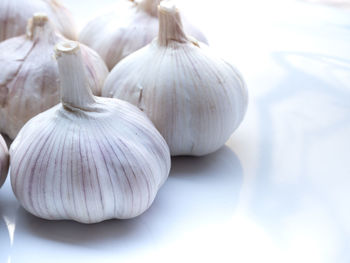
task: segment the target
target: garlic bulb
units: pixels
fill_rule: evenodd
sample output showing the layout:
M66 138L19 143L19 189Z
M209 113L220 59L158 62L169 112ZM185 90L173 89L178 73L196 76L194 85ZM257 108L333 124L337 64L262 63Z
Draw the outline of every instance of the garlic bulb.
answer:
M158 29L157 6L161 0L120 0L124 1L117 7L115 12L98 17L87 24L80 34L79 38L80 42L84 43L97 51L104 60L110 70L122 59L137 50L143 47L152 41L157 35ZM207 42L205 36L196 28L187 22L184 29L192 36L203 42Z
M8 173L9 164L9 160L8 149L5 141L3 137L0 134L0 187L2 186L5 181L6 178Z
M53 48L57 42L64 40L64 38L54 30L52 25L45 14L36 14L29 21L26 35L9 39L0 43L0 87L0 131L6 134L12 139L16 136L21 127L31 118L41 112L59 103L59 77L57 64L53 56ZM108 74L108 70L105 64L96 52L87 47L82 45L81 47L84 61L84 65L88 73L88 82L94 94L100 95L104 81Z
M64 42L55 46L61 81L61 103L30 120L22 129L10 148L11 164L11 181L14 193L19 201L26 210L39 217L52 220L61 219L70 219L85 223L93 223L112 218L132 218L144 212L152 203L158 190L168 176L170 167L170 153L165 141L144 113L129 103L115 99L94 97L86 85L86 77L78 42Z
M74 40L78 38L73 19L70 13L59 1L55 0L0 0L0 42L6 39L24 34L26 30L27 21L36 13L40 12L48 14L50 19L61 33L68 38Z
M247 90L243 79L233 66L216 56L203 44L195 41L184 34L179 13L176 7L169 2L161 2L159 9L159 36L152 43L121 61L112 71L107 78L101 96L113 97L128 101L142 109L153 122L168 143L172 155L204 155L215 151L224 144L243 119L247 106Z

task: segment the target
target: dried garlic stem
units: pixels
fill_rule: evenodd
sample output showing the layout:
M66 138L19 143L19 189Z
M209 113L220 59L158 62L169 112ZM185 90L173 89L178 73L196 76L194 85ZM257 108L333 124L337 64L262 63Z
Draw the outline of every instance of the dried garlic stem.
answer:
M32 18L29 19L27 25L26 35L28 39L32 40L41 36L41 35L54 34L54 30L49 28L49 20L47 15L43 13L35 13Z
M78 42L70 41L57 44L55 50L58 63L60 77L61 83L61 100L63 105L69 108L76 108L84 110L91 110L91 106L95 103L94 97L91 91L88 87L87 82L86 75L82 59L80 48Z
M159 11L159 30L158 41L159 45L164 46L168 45L169 41L176 41L182 43L187 43L188 39L183 29L182 21L180 16L179 11L176 7L169 2L164 2L158 7Z

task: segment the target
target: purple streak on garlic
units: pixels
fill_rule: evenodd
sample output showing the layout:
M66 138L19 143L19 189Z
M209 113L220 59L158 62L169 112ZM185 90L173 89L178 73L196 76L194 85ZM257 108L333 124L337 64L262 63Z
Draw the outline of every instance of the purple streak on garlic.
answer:
M157 36L158 30L158 20L157 16L158 12L157 8L160 0L141 0L137 1L121 0L122 2L117 6L116 11L110 13L96 18L87 24L80 34L79 39L81 42L89 46L98 52L104 60L110 70L122 59L137 50L148 44ZM185 25L185 30L188 34L201 41L207 43L205 36L196 28L186 20Z
M22 126L31 118L49 108L59 103L59 76L57 64L53 56L53 49L56 43L65 39L55 30L45 14L35 14L28 22L26 35L21 36L9 39L0 43L0 87L0 131L6 134L13 140ZM85 68L88 74L87 81L92 90L95 95L100 95L104 81L108 74L108 70L105 64L95 51L87 47L82 45L81 48Z
M86 84L86 75L78 42L64 42L55 46L61 81L61 103L28 121L10 147L11 165L11 181L13 190L18 200L25 209L36 216L51 220L69 219L84 223L94 223L113 218L127 219L140 215L151 205L159 189L168 177L170 166L170 153L165 141L144 113L135 106L117 99L94 97Z
M4 139L0 134L0 187L2 186L6 179L8 173L9 163L9 155L7 146L5 141Z
M241 122L246 112L248 97L246 86L242 77L234 67L218 57L204 44L196 41L185 34L178 9L169 0L160 3L159 12L159 35L152 43L129 56L120 62L111 72L107 78L101 96L118 98L129 102L137 106L144 111L153 122L168 143L172 155L204 155L215 151L225 144L228 139Z
M58 30L66 37L73 40L77 39L77 33L72 16L68 10L57 0L0 0L0 41L13 37L25 34L26 30L27 21L32 17L34 13L46 13Z

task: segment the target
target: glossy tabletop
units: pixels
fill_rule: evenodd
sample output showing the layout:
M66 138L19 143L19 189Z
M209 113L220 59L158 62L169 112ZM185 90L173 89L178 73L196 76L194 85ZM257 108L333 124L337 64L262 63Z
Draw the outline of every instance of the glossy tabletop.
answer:
M56 222L39 219L25 212L19 205L12 192L9 178L0 190L0 263L47 262L277 262L319 262L335 263L350 262L350 11L296 1L280 0L202 1L198 0L182 1L180 5L188 18L201 27L208 37L211 47L227 60L236 65L244 76L248 86L250 100L247 114L242 124L222 149L210 155L199 158L183 157L173 158L170 177L160 191L152 207L141 216L131 220L112 220L92 225L85 225L67 221ZM65 0L66 5L70 7L81 28L92 16L116 1L110 0L90 1Z

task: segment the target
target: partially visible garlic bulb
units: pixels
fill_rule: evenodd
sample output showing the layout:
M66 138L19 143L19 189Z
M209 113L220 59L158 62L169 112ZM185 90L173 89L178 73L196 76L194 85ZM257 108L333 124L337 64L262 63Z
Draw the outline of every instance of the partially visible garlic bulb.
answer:
M121 4L119 4L114 12L98 17L87 24L80 34L79 38L80 42L84 43L97 51L104 60L110 70L122 59L137 50L148 44L157 36L158 29L157 6L161 0L122 0ZM186 21L185 26L185 30L188 34L201 41L207 43L205 36L196 28Z
M178 9L170 2L161 2L159 9L159 36L152 43L124 59L115 67L107 78L101 96L113 97L128 101L142 109L153 122L168 143L172 155L204 155L215 151L223 145L241 122L246 111L248 98L246 86L242 77L232 65L217 57L206 45L186 36L183 29Z
M94 223L113 218L127 219L140 215L152 204L158 190L168 177L170 166L170 154L167 144L148 118L136 107L126 102L114 99L94 97L86 85L86 77L78 42L64 42L55 46L61 81L61 99L62 103L36 116L24 126L10 147L11 165L11 181L14 193L21 204L27 211L39 217L52 220L69 219L84 223Z
M7 134L12 140L16 136L21 127L31 118L37 114L59 103L59 77L57 64L53 56L53 49L56 43L65 39L53 28L45 14L36 14L29 20L26 35L12 38L0 43L0 132ZM95 51L83 45L81 46L85 69L88 73L87 81L94 94L100 95L104 81L108 74L108 70L105 64Z
M58 0L0 0L0 42L6 39L24 34L26 30L27 21L36 13L40 12L48 14L50 19L61 33L68 38L73 40L77 39L77 33L72 15L70 13Z
M6 179L8 173L9 163L9 155L7 146L5 141L4 139L0 134L0 187L2 186Z

